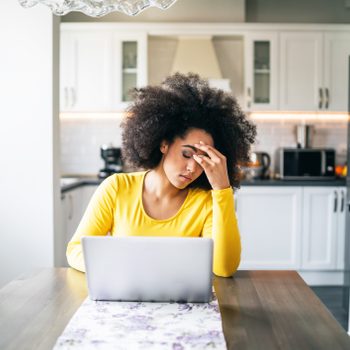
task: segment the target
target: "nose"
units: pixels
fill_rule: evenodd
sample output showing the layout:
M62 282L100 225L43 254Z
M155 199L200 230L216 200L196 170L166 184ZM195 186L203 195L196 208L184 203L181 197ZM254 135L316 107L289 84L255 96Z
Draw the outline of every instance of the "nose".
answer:
M188 161L186 169L189 173L193 174L196 170L197 164L195 160L193 159L192 159Z

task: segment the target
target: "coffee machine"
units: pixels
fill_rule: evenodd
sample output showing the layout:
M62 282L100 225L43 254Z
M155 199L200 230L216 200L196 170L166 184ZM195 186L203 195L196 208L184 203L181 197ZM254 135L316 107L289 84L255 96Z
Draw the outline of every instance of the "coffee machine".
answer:
M100 169L98 176L100 178L105 178L115 173L119 173L123 171L123 166L121 154L121 149L113 146L109 144L105 144L100 147L100 153L101 157L104 161L104 168Z

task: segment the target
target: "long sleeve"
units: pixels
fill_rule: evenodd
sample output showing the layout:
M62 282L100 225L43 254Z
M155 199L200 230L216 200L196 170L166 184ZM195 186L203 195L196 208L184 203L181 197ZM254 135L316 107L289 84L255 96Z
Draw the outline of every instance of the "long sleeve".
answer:
M68 244L66 254L69 265L78 270L85 272L84 262L81 241L81 237L86 236L107 235L111 230L113 224L114 216L116 189L116 177L111 176L103 181L92 197L79 225L74 235Z
M212 208L207 215L202 234L203 237L212 237L214 241L213 268L213 272L217 275L223 277L229 277L236 271L240 263L241 247L241 243L239 230L237 220L235 213L234 204L233 191L231 187L223 190L212 190Z

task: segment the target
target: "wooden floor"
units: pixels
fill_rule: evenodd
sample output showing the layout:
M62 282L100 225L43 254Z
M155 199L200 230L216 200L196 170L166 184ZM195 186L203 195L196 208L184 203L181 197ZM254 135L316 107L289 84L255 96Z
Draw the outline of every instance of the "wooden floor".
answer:
M311 287L311 288L319 298L326 306L336 319L347 332L348 329L348 309L349 311L348 302L349 302L348 289L341 287L325 287L319 286L321 287Z

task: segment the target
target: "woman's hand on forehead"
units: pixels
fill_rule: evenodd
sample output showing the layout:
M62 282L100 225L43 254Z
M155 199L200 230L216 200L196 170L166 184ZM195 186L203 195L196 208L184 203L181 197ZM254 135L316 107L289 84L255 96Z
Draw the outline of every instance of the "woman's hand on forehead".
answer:
M227 166L226 157L216 149L212 146L208 145L201 141L200 143L192 145L197 149L204 153L200 154L194 154L193 157L199 165L203 168L205 172L209 182L214 190L229 188L230 184L227 170Z

